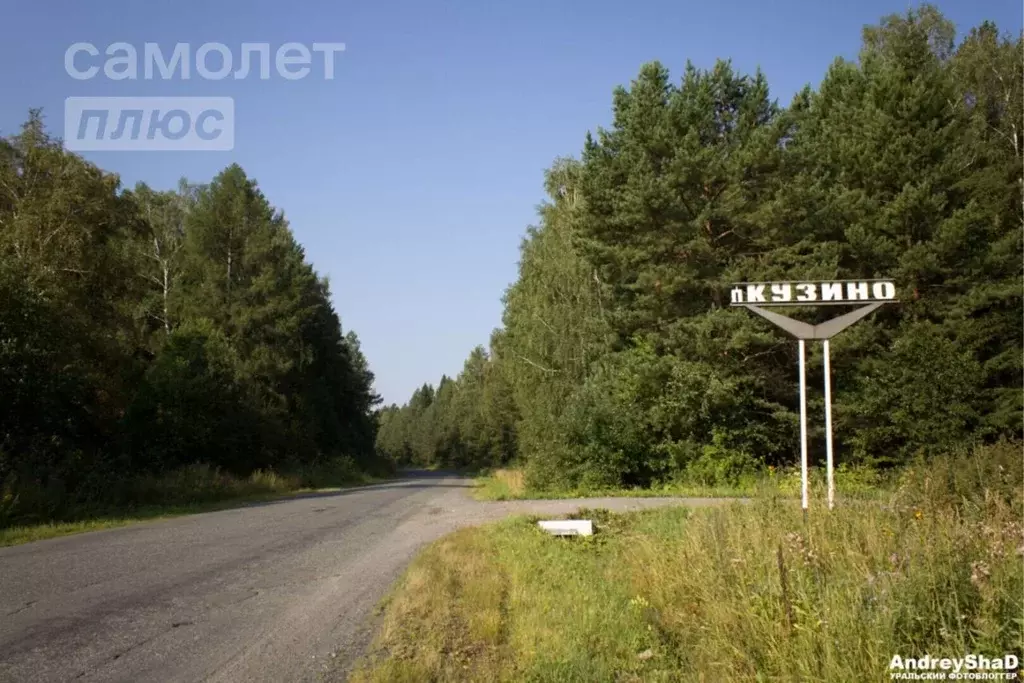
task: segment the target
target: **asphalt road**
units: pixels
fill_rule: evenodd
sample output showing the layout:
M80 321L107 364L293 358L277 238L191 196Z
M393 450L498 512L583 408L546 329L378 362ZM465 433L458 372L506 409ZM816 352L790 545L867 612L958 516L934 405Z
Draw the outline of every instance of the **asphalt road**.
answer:
M133 683L179 681L271 682L341 680L366 648L375 626L375 606L419 548L453 529L517 513L560 514L585 506L623 510L671 504L705 505L719 502L711 499L627 498L483 503L468 498L469 479L421 471L391 482L333 493L318 494L4 548L0 548L0 681L121 681Z

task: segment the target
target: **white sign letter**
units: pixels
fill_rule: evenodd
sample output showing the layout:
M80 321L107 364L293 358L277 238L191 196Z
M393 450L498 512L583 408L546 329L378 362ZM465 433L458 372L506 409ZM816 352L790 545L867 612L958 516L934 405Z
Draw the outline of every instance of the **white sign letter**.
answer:
M872 285L872 294L875 299L886 300L890 300L895 298L895 289L893 283L889 282L879 282Z
M310 71L309 65L311 57L308 49L304 44L293 42L283 44L278 48L275 60L277 71L283 77L290 80L296 80L305 77ZM292 65L299 65L303 67L297 71L291 71L285 67ZM287 53L293 52L297 52L297 56L291 56Z
M156 66L160 73L160 77L166 80L170 80L180 64L182 80L188 80L190 71L189 61L190 55L190 48L188 43L177 43L172 53L170 61L164 59L159 43L146 42L144 46L144 78L150 81L153 77L153 67Z
M99 71L99 67L95 66L91 66L84 71L78 70L74 63L76 54L80 52L85 52L89 55L95 57L100 55L99 51L93 44L79 42L71 45L67 50L65 54L65 68L67 73L73 78L80 80L86 80L95 77Z
M852 300L864 300L868 299L868 285L865 281L860 283L847 283L847 299Z
M197 72L201 77L212 80L219 80L226 77L231 70L232 64L232 56L229 48L221 43L205 43L196 51L196 68ZM222 57L222 63L221 68L215 71L210 71L207 66L207 55L212 51L217 51Z
M240 67L234 74L235 79L243 79L248 76L250 68L250 55L255 52L259 52L260 66L260 80L266 80L270 78L270 47L268 43L242 43L242 63Z
M772 298L772 302L788 302L792 300L792 289L791 285L787 283L781 284L774 284L771 286Z
M109 45L106 51L106 55L111 58L106 61L104 68L104 72L107 77L113 80L119 80L128 79L133 80L137 78L137 53L134 47L128 43L120 42ZM125 66L123 70L115 71L114 66ZM119 52L123 52L125 55L114 58L114 55Z
M799 284L795 286L799 293L796 300L806 302L817 301L817 287L813 284Z
M838 301L842 300L842 283L822 283L822 297L823 301Z
M314 52L324 52L324 60L325 80L332 80L334 77L334 53L345 51L345 43L318 43L314 42L312 48Z

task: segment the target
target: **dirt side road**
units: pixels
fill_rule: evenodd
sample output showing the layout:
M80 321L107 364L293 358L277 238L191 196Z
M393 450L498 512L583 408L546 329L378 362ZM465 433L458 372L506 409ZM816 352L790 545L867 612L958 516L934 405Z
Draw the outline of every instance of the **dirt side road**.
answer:
M265 682L340 680L370 641L375 607L419 547L459 527L496 519L515 513L559 514L590 506L621 510L672 504L705 505L722 502L710 499L628 498L484 503L469 499L470 480L438 473L414 473L396 481L335 493L321 494L44 541L0 549L0 681L120 681L136 683L151 681L212 681Z

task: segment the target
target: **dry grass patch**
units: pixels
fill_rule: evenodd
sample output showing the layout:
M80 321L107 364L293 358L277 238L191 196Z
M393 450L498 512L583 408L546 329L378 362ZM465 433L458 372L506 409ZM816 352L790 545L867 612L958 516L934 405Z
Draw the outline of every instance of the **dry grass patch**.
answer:
M485 476L477 478L475 488L473 492L474 497L479 500L512 500L527 497L527 490L524 473L521 469L509 468L501 468L493 471Z
M352 680L387 682L439 680L491 681L490 672L503 667L507 660L502 614L507 596L507 582L498 564L492 560L494 550L486 533L479 529L467 529L451 535L434 544L415 561L405 575L398 589L389 599L385 618L371 665L355 673Z

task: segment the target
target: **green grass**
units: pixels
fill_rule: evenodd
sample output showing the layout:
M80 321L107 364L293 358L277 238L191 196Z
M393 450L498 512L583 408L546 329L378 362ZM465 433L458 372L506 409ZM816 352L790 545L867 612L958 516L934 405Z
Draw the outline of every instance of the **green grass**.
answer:
M8 510L8 522L0 526L0 547L149 521L237 507L251 503L280 499L311 492L328 492L377 482L383 480L356 472L342 462L292 475L259 470L248 477L241 478L204 466L192 466L160 476L136 478L119 484L115 500L76 506L56 512L46 512L44 496L20 505L21 515L13 514L19 510L14 499L0 500L0 511Z
M473 497L478 500L488 501L588 498L593 497L744 497L756 494L756 489L747 490L741 487L721 486L671 485L647 488L584 488L562 489L515 489L502 479L506 476L501 470L476 478L472 492Z
M518 468L500 468L476 476L472 496L478 500L491 501L536 499L565 499L589 497L710 497L716 498L782 496L800 498L800 472L798 468L788 468L777 471L773 469L758 476L748 476L734 484L709 484L686 482L673 482L645 488L554 488L536 489L529 487L525 473ZM863 499L877 499L890 493L896 483L871 470L839 468L835 473L836 497ZM825 495L827 478L822 468L811 468L809 475L809 487L816 497Z
M554 538L536 529L535 518L516 518L493 525L459 531L429 546L413 563L385 603L383 623L371 651L351 678L358 683L416 681L637 681L886 681L892 655L956 657L972 652L992 657L1022 651L1024 620L1024 534L1019 447L983 459L938 461L925 469L909 468L884 501L850 501L830 513L816 506L805 521L798 503L786 496L760 496L750 504L698 509L668 508L619 515L587 510L580 515L595 520L597 533L591 538Z

